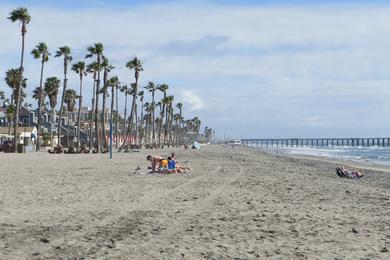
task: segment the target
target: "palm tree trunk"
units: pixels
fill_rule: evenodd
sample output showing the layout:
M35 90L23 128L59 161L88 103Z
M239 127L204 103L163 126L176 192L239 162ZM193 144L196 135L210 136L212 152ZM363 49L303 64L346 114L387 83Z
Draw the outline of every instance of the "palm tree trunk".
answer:
M52 113L51 117L51 121L50 134L50 139L51 147L53 147L53 127L55 120L54 122L55 108L52 108L51 115ZM57 144L60 145L60 143Z
M18 142L17 133L19 119L20 107L21 92L23 77L24 68L23 67L24 56L25 42L25 35L26 31L25 27L26 25L24 21L23 20L22 29L22 40L21 59L19 71L19 80L17 88L17 97L15 97L16 103L16 111L14 117L14 127L13 131L14 141L14 151L16 154L17 150L17 146Z
M135 137L134 144L138 144L139 140L138 136L139 134L138 123L137 116L138 112L137 114L138 110L138 106L136 103L135 108L134 116L135 118Z
M112 131L113 131L112 127L113 121L114 105L115 86L112 85L111 88L111 101L110 118L110 151L112 154L112 135L113 137Z
M141 103L141 108L140 123L140 133L139 144L141 149L142 140L143 138L141 137L146 136L146 132L143 129L143 110L144 104L143 99ZM140 135L142 134L143 136Z
M39 151L40 149L40 141L41 143L40 137L41 133L42 117L42 112L43 100L42 93L43 95L42 85L43 79L44 63L45 55L43 55L42 58L41 68L40 81L40 86L39 84L40 91L38 99L38 113L37 132L36 151Z
M151 117L152 123L152 139L153 147L154 147L156 143L155 130L155 93L153 90L152 95L152 119Z
M104 90L103 94L102 109L102 123L101 121L102 129L102 134L103 138L102 143L102 149L107 149L106 132L106 127L105 129L106 123L106 117L105 113L107 94L107 82L108 72L105 68L103 79L103 90Z
M132 104L130 114L130 120L127 132L125 138L125 142L123 143L126 143L129 133L130 135L130 139L132 138L133 124L134 120L133 119L134 117L136 97L136 90L134 95L133 93L133 95Z
M70 146L70 139L69 141L70 137L70 112L68 109L67 118L68 116L67 121L68 121L67 124L67 147L69 150Z
M127 142L127 140L130 133L130 138L131 138L133 127L134 118L136 106L136 99L138 88L138 78L136 78L135 87L133 97L131 110L130 115L130 120L128 128L126 134L125 139L120 149L120 151Z
M94 78L93 87L92 105L91 111L90 128L90 141L89 150L93 149L94 147L93 129L93 124L95 113L95 91L96 77L94 74L93 80Z
M106 131L105 126L106 120L105 111L107 95L106 91L103 93L102 108L101 124L102 128L102 138L101 145L103 150L103 148L105 149L107 148L106 137Z
M159 129L158 134L158 147L161 148L161 137L162 127L163 119L165 115L165 105L163 105L163 107L160 113Z
M99 54L97 58L98 68L97 74L96 93L96 103L95 108L96 112L95 117L95 131L97 143L97 152L99 152L101 147L100 146L99 127L99 114L98 110L99 104L99 100L100 82L100 56Z
M116 115L115 132L115 137L116 141L115 146L116 150L118 147L118 123L119 117L118 119L119 115L118 117L119 114L118 109L118 89L119 87L117 83L115 90L116 98L115 106L116 104Z
M169 105L170 107L169 103L166 107L165 117L164 132L162 147L163 148L166 143L166 140L168 132L168 128L169 112Z
M68 58L66 54L64 57L64 75L63 90L62 94L60 110L59 115L59 121L58 134L59 144L61 144L61 135L62 119L63 107L65 98L65 94L67 86L67 72Z
M127 128L127 92L125 92L125 102L124 117L124 126L122 132L123 139L125 136L123 135L125 135Z
M79 101L78 117L77 122L78 120L77 138L77 149L80 150L80 130L81 126L80 119L81 115L82 99L83 81L82 71L80 74L80 87L79 92L80 90Z

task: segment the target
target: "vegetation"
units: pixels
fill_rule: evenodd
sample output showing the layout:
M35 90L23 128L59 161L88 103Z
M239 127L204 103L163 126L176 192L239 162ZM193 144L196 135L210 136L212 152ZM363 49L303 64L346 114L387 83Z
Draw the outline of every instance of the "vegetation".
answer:
M67 46L59 47L54 57L61 57L63 61L63 84L58 112L56 109L61 80L55 77L49 77L43 83L45 65L49 60L50 53L48 47L44 42L40 42L31 51L32 56L40 62L40 83L32 92L32 96L37 102L37 120L36 124L38 132L36 151L39 151L44 129L43 115L50 110L50 135L51 145L53 145L55 127L58 123L57 131L58 141L61 145L62 128L64 113L67 118L67 126L69 130L70 120L70 114L74 112L78 98L77 122L71 123L77 126L77 149L81 148L80 138L82 131L89 134L89 147L96 152L106 151L109 147L106 141L108 125L110 126L110 139L115 141L115 147L120 150L134 147L159 148L186 144L200 136L201 122L198 117L185 120L183 116L184 107L182 103L175 103L175 97L169 93L169 86L165 84L156 84L150 80L142 90L140 84L140 77L143 70L143 62L136 57L124 64L131 72L129 85L121 84L118 77L109 77L114 68L104 53L104 47L102 43L95 43L87 48L86 59L93 58L93 62L88 65L82 60L72 64L71 48ZM11 68L6 72L5 80L10 89L10 97L6 97L4 90L0 91L1 106L5 108L10 135L12 120L15 150L16 151L18 139L16 135L19 124L19 116L22 102L26 96L27 79L23 77L23 63L25 48L25 38L27 31L27 25L31 22L31 17L27 9L22 7L11 12L8 18L11 22L20 22L22 40L20 64L20 68ZM88 119L89 123L82 121L81 114L85 92L92 92L91 103L87 102L91 109ZM72 89L68 89L68 67L79 76L79 95ZM92 76L93 82L92 89L88 88L84 90L84 79L88 74ZM211 128L205 127L203 138L209 140L214 132ZM66 145L70 146L69 131L68 132ZM103 100L99 111L99 104L100 96ZM106 113L107 102L110 102L108 112ZM130 116L127 115L128 104L130 108ZM103 83L101 87L101 71L103 75ZM124 108L123 115L118 109ZM50 102L45 103L46 96ZM120 100L125 102L120 106Z

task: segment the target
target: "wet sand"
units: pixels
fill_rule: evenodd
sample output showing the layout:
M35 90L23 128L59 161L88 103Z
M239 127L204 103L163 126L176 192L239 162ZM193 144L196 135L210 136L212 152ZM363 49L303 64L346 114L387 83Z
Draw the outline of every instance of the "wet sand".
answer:
M390 174L362 168L365 177L359 180L340 179L334 172L335 163L308 158L297 158L266 154L239 147L206 146L199 150L174 150L180 162L188 161L193 170L191 174L148 175L133 172L139 165L145 172L147 165L145 158L148 152L114 154L114 160L109 160L107 155L53 155L44 153L20 154L0 154L0 259L204 259L254 259L258 258L285 259L390 259ZM161 154L168 155L171 150L166 150Z

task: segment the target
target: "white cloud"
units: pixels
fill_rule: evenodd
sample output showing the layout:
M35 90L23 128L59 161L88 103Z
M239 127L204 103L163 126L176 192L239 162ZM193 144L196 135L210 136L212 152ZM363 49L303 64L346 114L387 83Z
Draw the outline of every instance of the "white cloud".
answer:
M184 104L188 104L189 106L190 111L194 111L203 109L205 106L203 100L198 96L192 92L187 90L184 90L180 92L180 94L181 98L180 98L183 102Z

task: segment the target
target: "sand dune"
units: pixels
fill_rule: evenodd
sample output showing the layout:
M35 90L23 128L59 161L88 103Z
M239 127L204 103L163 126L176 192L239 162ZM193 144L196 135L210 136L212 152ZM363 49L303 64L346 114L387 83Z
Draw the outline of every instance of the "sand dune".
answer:
M390 174L364 170L365 176L362 180L348 180L337 177L332 162L255 153L248 149L216 146L209 146L197 151L175 150L179 161L190 161L193 172L189 174L175 175L145 175L133 172L137 165L144 169L147 165L145 160L148 150L139 153L115 154L113 160L107 159L107 155L94 154L84 155L53 155L38 153L18 155L0 153L0 259L103 259L200 259L253 259L257 258L298 259L390 259Z

